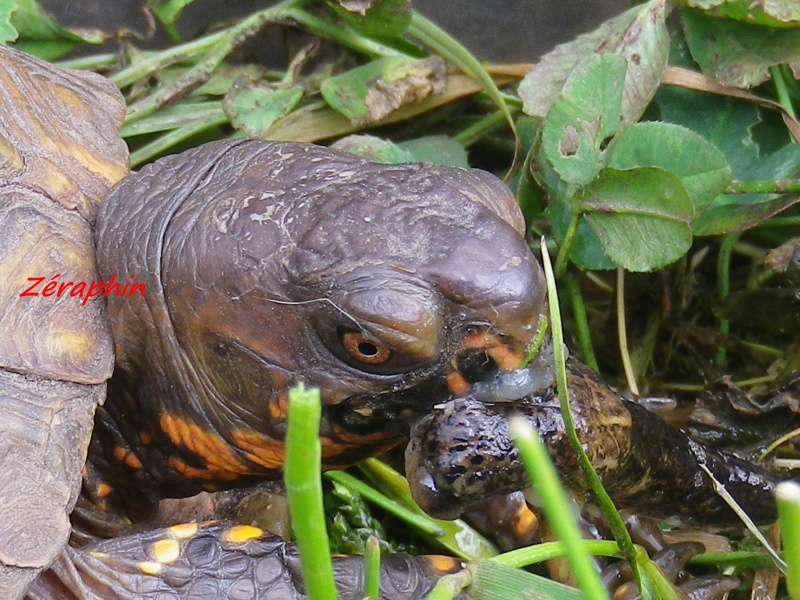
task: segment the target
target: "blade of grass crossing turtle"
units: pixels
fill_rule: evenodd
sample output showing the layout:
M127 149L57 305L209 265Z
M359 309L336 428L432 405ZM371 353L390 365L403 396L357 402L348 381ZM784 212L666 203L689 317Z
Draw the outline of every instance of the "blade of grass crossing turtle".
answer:
M321 412L320 394L317 389L307 390L300 384L289 391L289 410L284 480L307 593L309 600L336 600L337 597L324 514L321 478L321 446L318 435Z

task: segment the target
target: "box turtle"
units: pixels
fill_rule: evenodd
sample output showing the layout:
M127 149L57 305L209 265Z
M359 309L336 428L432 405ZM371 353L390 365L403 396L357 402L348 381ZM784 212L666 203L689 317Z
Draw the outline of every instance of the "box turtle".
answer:
M541 269L522 236L524 222L511 192L488 172L423 164L385 165L318 146L242 139L211 143L156 162L127 177L127 152L116 132L126 109L118 92L100 76L66 71L0 46L0 191L2 299L0 350L0 596L4 598L301 598L304 590L295 548L256 529L213 524L154 527L159 500L243 487L281 476L288 389L299 381L320 389L324 407L320 431L324 468L343 468L413 438L407 461L416 496L427 509L451 517L461 510L443 510L525 484L505 427L506 413L521 412L542 431L564 470L575 462L564 457L563 426L553 397L551 356L545 352L523 365L546 303ZM584 437L604 481L621 501L652 508L667 491L673 498L692 492L699 517L722 507L696 463L706 463L760 519L772 518L772 479L753 466L703 448L621 400L581 366L570 367ZM383 558L382 597L393 599L422 597L441 574L461 568L454 559L394 555ZM362 597L363 568L359 557L342 557L334 565L342 599ZM672 453L654 453L653 435L674 446Z

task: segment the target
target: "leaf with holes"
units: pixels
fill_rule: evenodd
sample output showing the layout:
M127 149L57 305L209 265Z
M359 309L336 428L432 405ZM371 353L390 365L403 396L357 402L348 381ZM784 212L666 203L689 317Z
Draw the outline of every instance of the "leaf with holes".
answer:
M321 87L322 96L331 107L345 116L356 126L363 126L379 120L402 106L419 101L430 95L443 92L446 82L446 66L441 57L434 56L420 60L397 57L381 58L326 80Z
M657 90L669 57L669 37L665 24L665 0L652 0L644 4L639 5L604 23L594 31L578 37L573 41L559 46L541 59L521 82L518 92L524 103L523 111L530 116L545 116L552 104L558 98L571 75L585 61L591 57L601 55L618 55L628 62L628 71L622 87L623 95L622 114L625 122L636 122Z
M602 147L606 140L615 134L619 126L622 86L626 72L626 61L621 57L613 55L591 57L576 68L569 77L559 98L554 102L547 115L543 126L539 162L547 162L562 181L577 187L586 185L594 178L603 166Z
M688 193L696 213L711 204L731 181L731 170L725 155L718 149L699 135L688 129L677 125L657 122L645 122L628 126L616 136L608 146L606 161L608 167L623 170L641 167L656 167L677 175Z
M573 203L573 214L581 214L596 235L606 254L621 267L636 272L656 270L677 260L687 252L692 242L691 221L694 214L691 201L678 176L661 169L647 167L627 170L604 169Z

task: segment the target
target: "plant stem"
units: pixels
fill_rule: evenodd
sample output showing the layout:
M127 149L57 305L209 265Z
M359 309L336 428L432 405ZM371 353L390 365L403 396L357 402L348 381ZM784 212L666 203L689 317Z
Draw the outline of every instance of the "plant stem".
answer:
M800 179L783 179L779 180L743 181L733 180L723 191L724 194L777 194L800 193Z
M208 119L188 124L180 127L160 136L151 142L130 153L130 159L131 167L136 167L154 158L179 143L205 130L228 122L227 116L224 113L212 119Z
M568 273L563 277L566 284L567 292L575 321L576 333L583 357L585 363L591 368L599 373L599 368L593 348L590 329L587 316L586 309L578 282L575 277Z
M409 55L401 51L361 35L351 29L342 27L330 21L322 19L303 10L292 9L285 12L286 16L302 26L310 33L316 36L332 40L340 45L370 57L410 57Z
M757 226L758 229L769 228L787 228L800 226L800 216L790 216L788 217L775 217L761 223Z
M626 528L610 497L604 488L585 451L576 431L569 401L569 393L566 376L563 335L558 298L552 266L546 246L542 241L542 260L548 285L548 297L550 308L557 387L563 420L568 439L579 460L584 474L606 519L614 537L626 559L630 562L643 597L649 598L650 589L646 584L645 577L639 568L638 553Z
M557 277L561 276L566 268L573 243L576 237L580 218L580 215L573 214L569 224L563 241L559 249L556 261L555 269L555 273Z
M247 17L234 26L226 30L222 34L199 61L182 76L170 84L159 88L154 93L129 107L126 119L126 124L141 119L162 107L175 101L207 81L213 71L233 50L258 33L264 26L287 18L288 10L309 0L284 0L268 8L257 12Z
M468 148L477 142L485 135L503 125L506 119L505 115L503 111L495 111L479 120L452 137L464 146ZM516 109L512 112L519 113Z
M326 473L326 477L353 490L370 502L383 509L388 513L401 520L418 531L434 537L440 537L446 534L442 528L435 524L430 517L421 515L407 508L396 501L376 490L366 483L343 471L333 471Z
M623 267L618 267L617 272L617 286L616 296L617 324L618 338L621 360L628 387L634 396L640 396L638 387L632 366L628 346L626 326L624 271Z
M205 52L225 37L226 31L219 31L187 43L176 46L160 52L148 53L145 58L109 77L110 81L121 89L139 80L149 76L171 65L197 56Z
M717 264L717 273L718 295L719 299L724 302L728 297L730 290L730 261L733 249L739 237L739 234L731 234L724 237L720 247ZM721 368L725 365L726 357L726 348L723 344L717 350L715 357L715 365ZM728 319L719 318L719 332L724 337L728 335L730 330L730 323Z
M509 551L488 560L515 568L521 568L556 558L565 557L566 551L564 543L559 541L541 543ZM581 539L581 544L589 554L610 557L617 557L621 554L617 542L605 540L591 540Z

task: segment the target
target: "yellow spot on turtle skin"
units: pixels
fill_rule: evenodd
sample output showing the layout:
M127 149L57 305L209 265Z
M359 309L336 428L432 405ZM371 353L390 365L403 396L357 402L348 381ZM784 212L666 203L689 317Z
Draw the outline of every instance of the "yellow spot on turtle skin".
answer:
M461 569L461 563L457 560L449 556L437 555L428 555L426 558L430 561L432 565L437 571L447 573L452 573Z
M123 462L129 467L135 469L139 469L143 466L137 456L124 447L118 446L113 449L113 455L116 460Z
M105 498L110 495L112 491L112 487L106 483L100 483L97 487L96 494L97 498L101 499Z
M109 556L109 554L104 552L93 551L89 551L89 555L94 558L101 560L106 560Z
M198 532L198 525L195 523L186 523L184 524L180 524L173 526L168 529L171 535L178 539L187 539L193 537Z
M142 444L144 445L148 445L152 442L152 438L150 434L149 433L145 431L141 431L139 434L139 438Z
M143 561L138 564L140 570L143 574L150 575L154 576L159 575L162 569L162 563L154 561Z
M287 420L288 416L288 402L286 394L281 394L276 397L271 398L268 405L270 416L274 424L275 423Z
M130 467L134 469L140 469L142 466L142 464L136 455L132 453L128 453L125 458L125 464Z
M237 473L223 472L214 472L208 469L199 468L193 467L187 464L181 459L171 455L168 460L168 465L188 479L197 479L209 481L215 479L221 479L227 481L232 481L238 478Z
M153 554L157 561L166 564L172 563L180 557L180 543L174 539L164 539L158 541L153 544Z
M465 394L471 387L468 381L457 371L453 371L446 376L447 385L451 393L458 396Z
M518 538L522 539L538 527L538 523L536 515L525 504L521 504L517 513L517 519L515 525L515 532Z
M252 539L260 537L264 535L264 531L258 527L243 525L242 525L229 528L223 533L222 540L229 543L244 543Z

